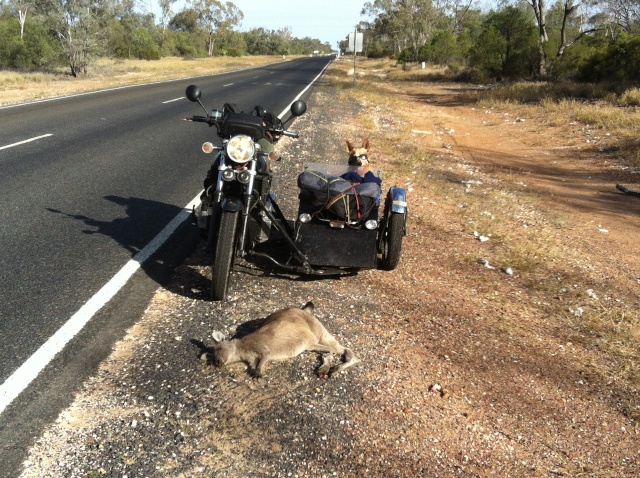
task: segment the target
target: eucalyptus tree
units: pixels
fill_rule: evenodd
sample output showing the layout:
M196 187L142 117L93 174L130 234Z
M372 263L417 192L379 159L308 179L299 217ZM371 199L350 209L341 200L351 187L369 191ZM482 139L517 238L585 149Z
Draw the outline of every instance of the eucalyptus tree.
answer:
M97 44L97 37L100 31L100 18L109 13L108 0L35 0L38 10L45 16L47 24L55 34L61 44L67 59L71 72L74 77L86 75L92 54Z
M34 9L34 0L9 0L7 3L9 9L18 19L20 27L20 40L22 41L24 38L24 29L27 16L29 12L33 13Z
M608 14L611 15L612 21L624 31L636 35L640 35L640 2L637 0L607 0L605 3L605 8Z
M161 17L160 19L162 27L163 34L166 29L169 22L173 13L173 6L178 0L159 0L159 4L161 12Z
M539 52L538 73L544 77L549 71L549 53L554 54L554 60L562 57L566 49L585 36L604 29L608 21L605 16L599 14L599 0L560 0L556 3L549 6L545 0L526 0L533 10L535 16L539 40L538 47ZM557 46L554 53L549 51L550 36L548 20L549 10L557 7L561 12L561 18L558 29L554 33L556 37L555 42Z
M240 24L244 16L242 12L236 5L231 2L223 3L217 0L189 0L188 4L195 13L198 25L206 34L207 38L206 42L208 56L213 56L215 52L216 37L225 35L229 31Z
M374 17L373 27L381 34L389 36L397 46L398 50L408 49L412 58L417 58L418 51L428 40L439 25L442 19L441 13L436 7L431 0L375 0L365 3L361 14Z

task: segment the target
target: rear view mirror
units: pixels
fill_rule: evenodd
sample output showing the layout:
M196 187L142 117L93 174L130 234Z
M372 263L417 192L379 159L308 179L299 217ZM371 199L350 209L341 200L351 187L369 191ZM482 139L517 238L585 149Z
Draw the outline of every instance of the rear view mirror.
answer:
M199 102L199 101L201 97L201 92L199 88L197 86L193 85L189 85L186 89L186 93L185 91L186 96L190 101L195 102Z
M292 115L297 117L302 115L306 112L307 106L305 102L301 100L298 100L291 104L291 113Z

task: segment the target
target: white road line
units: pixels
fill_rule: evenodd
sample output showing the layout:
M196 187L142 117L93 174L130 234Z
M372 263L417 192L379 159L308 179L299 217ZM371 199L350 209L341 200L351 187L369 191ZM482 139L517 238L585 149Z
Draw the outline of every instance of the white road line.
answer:
M199 193L158 235L137 254L106 284L91 298L52 336L0 386L0 414L18 397L46 366L66 345L74 336L78 334L94 315L111 300L148 258L160 248L177 228L188 218L193 208L200 200ZM329 65L329 63L317 76L292 102L298 100L313 84L323 73ZM0 148L6 148L52 135L49 134ZM279 115L280 119L286 114L291 105Z
M0 414L13 402L66 345L89 321L101 308L107 304L151 255L156 252L189 216L193 207L201 200L199 193L167 226L138 253L130 260L53 335L6 380L0 387Z
M231 86L235 83L231 83L223 85L223 87L226 87Z
M164 104L165 104L177 101L184 99L186 99L183 95L182 97L174 98L176 99L168 100L161 103Z
M52 136L54 134L46 134L39 136L35 137L15 143L4 146L0 146L0 150L6 149L17 146L44 138Z
M278 118L283 119L284 115L288 113L293 103L301 98L306 91L316 82L328 67L330 65L330 61L323 69L309 84L309 85L300 92L289 105L289 106L282 111L278 117Z
M99 93L146 86L151 85L175 82L192 79L215 76L219 76L232 73L247 71L253 69L260 68L260 66L255 67L250 67L237 70L233 70L226 72L222 72L218 73L201 75L190 77L159 81L140 84L127 85L79 93L44 99L4 106L0 106L0 110L11 108L18 108L27 105L47 102L54 101Z

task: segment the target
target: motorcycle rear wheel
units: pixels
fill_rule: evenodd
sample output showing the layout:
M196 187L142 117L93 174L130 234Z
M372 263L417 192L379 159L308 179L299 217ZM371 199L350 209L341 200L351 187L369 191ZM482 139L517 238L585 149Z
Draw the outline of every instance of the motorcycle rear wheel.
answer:
M215 255L213 259L212 270L211 296L213 301L221 301L226 299L230 280L230 273L235 253L236 245L236 234L239 212L237 211L221 211Z

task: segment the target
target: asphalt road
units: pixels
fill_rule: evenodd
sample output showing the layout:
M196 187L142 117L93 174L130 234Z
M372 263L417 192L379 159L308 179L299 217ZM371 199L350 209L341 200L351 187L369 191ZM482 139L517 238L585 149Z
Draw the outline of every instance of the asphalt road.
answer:
M220 108L224 102L232 102L247 112L257 104L279 115L323 70L330 58L308 58L225 74L123 88L0 109L0 305L0 388L24 363L134 257L198 194L212 157L200 152L201 143L215 139L214 131L203 124L180 121L187 116L204 114L201 108L183 97L187 85L196 83L202 90L206 108ZM74 393L144 310L154 290L195 245L198 231L186 221L117 293L37 376L0 414L0 476L15 476L31 442L72 398Z

